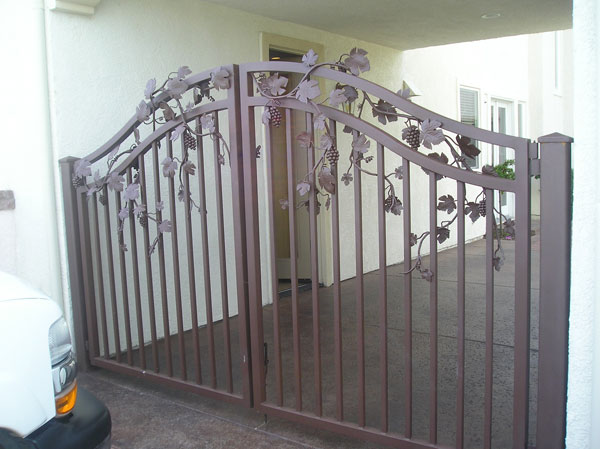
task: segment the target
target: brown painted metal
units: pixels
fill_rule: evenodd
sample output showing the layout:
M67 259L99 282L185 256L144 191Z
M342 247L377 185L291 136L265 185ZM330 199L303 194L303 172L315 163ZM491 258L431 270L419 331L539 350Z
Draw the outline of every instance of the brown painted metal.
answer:
M89 331L86 318L88 314L84 298L86 297L83 279L83 265L82 250L80 242L80 233L78 225L78 210L77 199L78 195L70 182L74 167L75 158L70 157L59 160L62 193L65 215L65 232L67 248L68 266L70 289L72 297L73 319L78 325L74 327L73 332L76 353L79 369L86 370L90 367L87 346L87 336Z
M175 294L175 298L177 325L178 334L179 358L181 374L182 380L187 380L187 370L185 346L181 289L181 285L179 259L178 238L177 228L176 207L177 204L175 194L174 178L170 177L168 180L170 219L172 225L171 236L172 257ZM167 134L166 144L167 152L167 156L173 158L173 151L171 138L170 134Z
M540 145L541 173L540 244L541 260L539 336L538 381L538 403L536 445L540 448L563 449L565 445L566 417L566 401L569 309L571 212L571 148L572 138L557 134L551 134L538 139Z
M429 238L430 246L430 269L433 273L433 278L430 284L430 327L429 331L430 347L429 394L429 441L434 444L437 443L438 402L438 283L437 248L437 211L436 207L437 203L437 182L435 173L429 173L429 199L430 221L430 234Z
M465 220L464 207L466 192L466 188L465 184L461 182L457 182L457 394L456 417L456 449L463 449L464 445L464 409L465 387Z
M130 241L131 247L129 251L131 255L133 274L133 279L136 313L136 321L138 338L140 365L141 369L146 369L146 362L144 340L144 336L141 301L140 282L138 259L138 252L136 230L136 219L133 212L133 202L130 202L129 224L130 230ZM127 172L127 179L129 185L133 180L132 170L131 167Z
M149 238L149 223L143 229L143 250L145 266L146 287L150 324L152 355L153 367L154 371L158 373L160 369L158 354L158 347L154 298L154 288L152 278L152 258L148 257L150 245ZM145 163L145 155L141 155L138 159L139 167L140 193L142 204L147 204L147 185Z
M91 228L90 223L88 205L84 194L76 193L77 207L77 217L79 233L79 243L81 250L82 271L85 300L86 315L89 344L89 357L88 362L93 357L98 357L100 354L98 325L96 309L96 297L93 284L93 263L90 232Z
M191 215L192 211L190 203L190 182L189 175L186 171L183 176L184 193L185 195L184 203L185 221L188 277L190 296L190 307L192 326L193 349L194 365L194 378L196 383L202 384L202 377L199 336L198 327L198 319L195 266L192 223L192 219ZM185 156L185 145L183 139L181 141L182 161ZM202 136L195 139L198 146L198 140L202 140Z
M221 165L218 160L220 153L220 143L219 139L214 139L214 157L213 161L215 173L215 187L218 237L219 247L219 261L222 311L223 317L223 332L226 366L226 386L229 393L233 392L232 360L231 349L231 336L229 318L229 300L227 280L226 252L225 247L225 233L224 222L223 201L222 180ZM219 125L219 115L215 111L213 118L216 132L220 132Z
M87 336L91 364L256 408L263 412L399 448L438 448L438 351L437 174L457 181L457 357L456 448L465 446L465 279L465 185L481 186L486 192L486 346L484 412L484 447L492 447L492 428L494 281L493 199L495 191L514 192L516 205L515 298L513 448L524 449L528 440L530 329L530 158L538 157L528 140L480 130L433 113L377 85L344 72L318 67L311 75L354 86L414 116L442 121L444 130L515 150L515 180L485 175L443 164L407 147L403 142L372 124L338 109L319 104L319 109L329 120L330 132L335 138L337 122L377 142L378 187L379 299L378 324L379 339L380 429L366 427L364 263L363 258L363 205L360 162L354 166L354 198L356 317L358 379L357 404L358 424L344 422L342 307L340 264L340 198L332 196L332 217L335 390L335 420L322 415L321 350L317 210L316 188L309 191L309 217L315 412L302 411L301 329L303 324L299 309L294 155L293 150L292 110L306 114L307 131L312 134L314 106L288 97L277 105L285 110L292 296L292 321L295 409L284 407L280 309L274 233L270 234L275 355L276 404L266 403L263 343L262 299L258 183L255 129L255 107L264 107L269 99L255 95L251 71L306 73L305 65L282 62L267 62L229 67L231 85L226 99L199 105L186 113L186 120L197 122L202 114L212 114L218 131L218 110L228 113L234 242L242 395L233 394L233 363L231 351L223 193L219 140L213 138L217 226L226 373L224 390L217 390L217 384L210 276L206 196L202 139L198 141L198 167L209 357L211 362L211 386L202 386L197 315L193 235L190 200L184 200L187 254L196 372L195 382L187 382L174 179L168 178L173 266L181 380L173 377L169 322L169 303L163 234L157 243L167 374L160 374L151 258L146 258L143 276L139 269L135 216L130 208L130 259L119 248L123 318L119 313L114 275L111 218L104 207L104 235L102 239L96 192L87 199L85 186L64 197L68 229L77 231L68 236L69 262L81 261L81 269L70 268L72 291L82 297L74 309L85 310L86 323L75 331L77 344L85 346ZM429 416L429 443L413 440L413 386L412 273L403 274L404 318L404 436L388 432L388 309L387 274L384 153L388 151L402 157L404 271L412 268L410 163L429 172L429 268L434 275L430 285ZM537 445L541 447L562 448L564 439L568 297L570 139L560 136L545 136L546 159L542 156L542 245ZM171 133L178 124L173 120L152 131L115 169L133 182L132 164L138 163L143 205L147 202L144 154L152 149L154 174L152 181L156 201L161 201L159 142L164 139L167 155L172 156ZM128 363L133 364L128 295L130 287L134 293L141 369L121 363L119 321L125 322ZM146 371L140 276L146 279L154 373ZM270 128L266 128L267 210L270 228L274 229L273 167ZM140 123L133 117L120 132L87 158L93 163L126 140ZM109 286L116 360L112 360L109 349L105 284ZM74 159L60 162L63 188L69 188ZM210 78L210 71L185 79L189 85ZM150 249L150 231L144 227L144 254ZM307 162L311 170L315 162L315 152L310 150ZM190 192L189 175L184 175L184 193ZM117 192L114 202L119 210L121 198ZM157 210L156 220L162 222L162 212ZM337 187L337 166L332 167ZM315 186L315 172L308 180Z
M322 415L322 394L320 332L319 280L317 218L317 195L316 188L311 188L309 195L309 217L310 239L311 279L312 312L313 342L314 391L315 393L315 413L318 417ZM315 154L314 149L309 149L307 159L309 174L309 183L313 186L317 185L316 173L312 170L315 164ZM314 136L313 120L312 114L306 113L306 128L308 133Z
M358 395L358 425L363 428L366 424L365 374L364 311L363 247L362 218L362 192L361 173L360 168L361 164L359 159L354 165L354 200L355 222L354 228L355 236L355 263L356 275L355 279L356 303L357 355ZM358 137L358 131L353 131L353 138Z
M166 279L165 257L164 250L164 236L161 236L157 244L158 248L159 270L160 280L161 298L163 321L165 352L167 363L167 373L169 377L173 377L173 370L170 333L169 315ZM152 143L153 155L153 169L155 193L155 202L161 202L160 170L159 172L159 153L158 142ZM158 225L162 220L162 210L157 209L156 214L157 226L156 233L160 235Z
M98 215L98 206L97 193L92 194L93 205L92 207L94 227L94 243L96 278L96 282L101 314L101 323L103 347L103 355L106 359L110 357L108 337L108 330L106 312L106 307L104 291L104 284L102 268L102 260L100 240L99 220ZM117 350L117 354L119 354L120 350ZM116 344L119 344L117 340Z
M296 411L302 411L302 400L301 357L298 302L298 277L297 258L296 235L296 211L294 206L295 202L295 166L292 142L292 126L291 109L285 109L286 139L287 170L288 186L288 200L292 206L288 208L289 214L289 231L290 253L291 290L292 298L292 316L293 338L294 366L295 391Z
M118 363L121 357L120 341L119 316L117 308L117 299L114 266L112 244L112 237L111 222L108 210L109 206L108 188L105 184L102 191L106 203L103 206L104 225L106 249L106 264L108 269L109 279L109 287L113 326L113 333L115 345L116 357ZM129 324L129 318L128 297L124 292L123 297L124 312L126 329L127 362L132 365L131 339L131 334ZM124 258L123 252L119 250L119 256Z
M336 194L332 196L331 206L332 222L333 275L334 325L334 344L336 399L336 418L340 421L344 421L343 376L343 365L342 358L343 354L342 325L341 285L340 264L340 235L338 190L339 186L338 177L338 164L332 166L332 173L334 177L335 189ZM334 137L333 142L337 149L337 127L335 121L329 120L329 127L330 133Z
M119 227L118 235L119 243L117 247L121 277L121 283L123 307L123 318L125 326L127 361L129 365L133 364L132 346L130 320L129 299L127 280L128 280L125 257L125 253L120 247L120 242L124 242L124 236L122 227ZM114 283L114 274L112 249L112 244L110 236L112 233L109 220L109 215L105 210L105 229L107 233L107 255L110 259L108 266L113 285ZM118 340L118 313L116 307L116 293L110 297L113 304L113 326L116 325L115 332L115 339ZM122 206L119 192L115 192L115 212L113 216L117 215ZM120 350L118 345L117 348L116 361L120 362ZM105 198L108 198L107 190L105 185L103 192ZM115 287L111 284L111 289Z
M513 449L527 448L528 440L529 410L530 341L530 323L531 251L531 216L530 199L531 193L529 147L529 140L525 142L515 148L515 175L519 188L515 195L515 231L517 243L515 247L515 304L514 339L514 395L513 418Z
M430 158L424 153L415 151L407 146L398 139L384 130L364 120L341 111L324 105L319 105L320 112L327 118L342 123L381 144L389 150L430 172L435 172L443 176L469 184L513 193L517 188L516 181L465 170L457 168L448 164L442 164ZM287 98L278 100L282 107L307 112L314 112L312 106L303 103L295 99ZM247 99L246 103L251 106L264 106L268 100L263 97L256 96ZM465 134L480 140L486 140L477 136L489 133L479 129L471 127L471 132L465 130ZM492 142L498 146L500 142L527 143L524 139L511 137L510 139L498 138ZM454 129L444 127L453 133ZM507 143L506 147L513 147Z
M254 88L253 81L248 73L242 73L239 80L241 97L240 102L244 183L244 198L246 214L246 246L247 250L249 321L251 336L250 341L251 345L252 363L253 400L255 404L264 402L266 398L264 363L264 340L262 310L261 264L258 207L256 141L254 133L255 127L255 108L248 106L247 98L252 95Z
M206 201L206 188L204 162L204 152L203 139L197 139L197 172L199 191L199 200L201 231L201 241L203 264L204 297L207 323L208 349L210 364L210 380L212 388L216 388L217 384L213 318L212 296L209 247L208 228L207 215L208 213Z
M267 179L267 194L268 214L269 226L271 230L269 236L271 264L271 292L273 300L273 332L275 363L275 378L277 394L277 405L283 406L283 386L282 371L281 348L280 325L279 296L279 280L277 270L277 254L276 250L274 204L273 186L274 172L273 167L274 149L272 145L272 139L271 126L265 127L265 135Z
M251 367L249 308L248 258L246 240L246 222L243 159L243 148L241 130L240 78L238 66L229 66L232 85L229 91L227 101L227 112L228 116L232 198L234 237L236 284L236 290L239 316L238 323L239 336L240 368L242 380L242 395L244 404L249 407L253 405L253 393L252 389L253 379Z
M387 304L387 263L386 240L386 213L384 208L385 196L385 180L384 175L385 171L384 148L381 144L377 144L377 165L378 203L379 245L379 332L380 345L379 350L380 361L381 403L381 428L382 432L388 432L388 340L387 329L388 325L387 320L388 315Z
M199 385L193 382L185 381L161 374L143 370L110 360L99 358L94 358L91 363L95 366L108 369L120 373L133 376L142 379L148 379L159 384L202 395L212 398L235 404L245 404L245 400L242 396L225 392L221 390L217 390L203 385Z
M493 265L494 249L494 206L495 196L493 190L486 189L485 193L486 201L486 259L485 316L485 365L484 410L484 449L491 449L492 441L492 427L493 387L494 327L494 269Z
M403 239L404 253L404 260L403 265L405 273L403 277L404 321L404 346L405 386L404 390L405 402L404 412L405 414L405 426L404 433L405 437L410 439L412 436L412 330L412 273L408 271L411 264L411 253L412 251L410 242L411 226L411 204L410 181L410 163L408 159L403 158L403 213L404 241Z

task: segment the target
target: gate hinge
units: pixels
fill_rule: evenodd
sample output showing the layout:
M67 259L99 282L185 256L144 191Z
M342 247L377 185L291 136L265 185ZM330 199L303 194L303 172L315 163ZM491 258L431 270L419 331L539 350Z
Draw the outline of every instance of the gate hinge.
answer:
M540 163L538 146L537 142L531 142L528 149L529 153L528 155L530 160L529 168L530 176L539 176L541 172L541 168Z

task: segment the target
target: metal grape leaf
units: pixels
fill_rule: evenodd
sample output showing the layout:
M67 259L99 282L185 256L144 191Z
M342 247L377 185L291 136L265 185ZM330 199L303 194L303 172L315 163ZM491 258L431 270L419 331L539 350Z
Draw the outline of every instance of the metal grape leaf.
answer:
M456 140L461 151L464 155L469 157L473 159L481 152L477 147L471 143L471 139L469 137L457 135Z
M468 202L466 208L465 206L464 211L465 215L469 215L470 218L473 223L477 221L481 215L480 212L479 207L479 203L473 202Z
M449 214L450 214L457 208L455 200L452 195L444 195L438 198L439 202L437 206L437 210L441 211L445 211Z
M163 112L163 116L165 120L166 121L170 121L174 119L175 117L175 113L169 104L165 102L161 102L159 105Z
M345 66L351 71L351 73L357 76L362 72L370 71L370 64L368 58L365 56L369 53L363 49L358 48L354 47L350 52L347 58L343 61Z
M349 104L353 102L357 99L359 95L357 89L352 86L346 85L343 88L344 94Z
M331 194L335 194L335 178L332 174L330 168L324 165L319 173L318 178L320 184L327 192Z
M416 245L418 242L418 236L414 233L410 233L409 239L409 243L411 247Z
M296 138L301 148L309 148L312 143L312 137L309 133L305 132L301 132Z
M450 237L450 231L448 228L444 227L437 227L436 232L436 236L438 243L442 244L445 241Z
M432 145L437 145L444 141L445 137L442 130L440 129L441 123L434 120L426 119L421 123L420 138L423 144L427 149L432 149Z
M380 99L375 107L372 108L373 117L376 117L380 123L384 125L389 122L397 121L398 119L396 114L396 110L394 106L381 99Z
M348 173L344 173L341 178L341 181L347 186L353 181L353 177L352 174Z
M493 166L487 164L483 166L481 170L482 172L482 174L484 174L497 177L498 175Z
M504 222L503 227L504 225L504 231L505 231L507 235L511 236L513 239L515 236L515 224L514 220L510 219L509 219Z

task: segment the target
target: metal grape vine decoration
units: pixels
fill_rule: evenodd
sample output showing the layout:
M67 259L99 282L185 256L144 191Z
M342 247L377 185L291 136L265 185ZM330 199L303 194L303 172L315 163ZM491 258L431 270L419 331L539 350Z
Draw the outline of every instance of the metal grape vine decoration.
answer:
M309 77L318 67L327 67L357 76L371 69L366 50L355 48L334 62L317 63L318 55L311 49L301 58L307 70L298 84L287 91L288 79L278 74L253 74L258 93L268 99L261 120L267 126L279 126L281 122L280 99L293 98L312 107L315 111L313 123L315 133L319 133L317 146L315 136L306 131L295 137L300 147L316 153L316 163L297 184L296 189L301 198L314 189L317 195L316 212L320 212L319 196L325 200L325 208L329 209L332 195L336 195L336 176L340 157L336 137L332 132L322 111L322 105L327 101L332 108L340 107L359 118L368 106L373 116L383 125L403 119L406 127L402 130L402 138L413 151L420 151L422 147L430 150L427 156L441 163L472 171L466 159L473 159L481 152L468 137L458 135L451 137L444 132L442 123L432 119L422 120L414 116L400 112L391 104L381 99L374 100L363 90L350 85L337 84L324 102L314 101L322 95L317 81ZM189 201L191 208L203 212L184 185L183 176L194 176L196 167L189 158L190 151L197 151L197 140L207 136L221 143L217 162L224 166L229 155L229 148L221 133L216 130L212 112L201 115L195 128L190 126L186 115L205 99L214 101L210 90L230 89L230 73L222 68L210 74L212 78L193 85L187 83L191 71L187 66L183 66L171 73L159 87L154 79L149 80L144 91L145 99L137 105L136 116L139 123L149 126L155 131L157 125L173 122L179 123L170 134L171 142L183 138L183 152L181 158L166 156L161 163L163 176L169 178L178 177L178 201ZM155 203L153 211L140 201L147 196L142 194L138 167L132 163L135 174L127 186L123 175L114 170L118 160L134 151L140 143L140 130L135 126L134 133L135 143L122 152L117 145L107 156L107 172L103 175L97 170L92 174L91 163L85 159L78 160L74 165L73 186L86 188L88 198L106 186L109 190L117 192L126 204L118 213L119 224L118 231L121 250L128 251L122 236L126 218L133 214L140 226L147 227L150 220L157 224L157 234L150 247L148 257L152 254L164 233L171 232L172 224L170 220L157 219L165 204L161 201ZM354 167L367 176L378 176L377 172L366 167L374 159L369 153L371 143L367 136L345 126L344 132L352 134L351 150L348 157L348 167L339 179L347 186L354 180L351 171ZM451 217L437 225L434 237L440 244L450 238L450 227L457 219L457 202L452 195L446 194L438 198L437 210L447 212ZM404 207L396 194L394 182L403 179L403 167L398 167L391 173L382 175L386 184L384 206L386 212L400 216ZM504 216L499 209L492 207L500 219L499 230L493 217L497 243L493 258L494 268L499 271L504 263L501 235L514 238L514 221ZM417 245L417 258L406 274L417 270L425 280L432 281L434 273L423 265L421 247L432 232L426 231L419 235L410 233L410 246ZM464 213L474 222L486 215L486 196L483 189L472 202L465 198ZM289 199L283 198L278 201L282 208L308 206L308 199L291 205ZM484 175L499 176L491 165L484 165L481 170ZM449 149L451 161L443 151L434 152L432 147L442 144ZM396 92L401 97L409 101L411 90L406 89ZM192 99L183 107L183 95L192 92ZM108 203L101 193L97 198L104 206ZM92 176L92 182L87 184L87 176ZM442 179L442 175L436 174L436 180ZM358 103L355 114L353 106ZM257 158L261 153L257 147Z

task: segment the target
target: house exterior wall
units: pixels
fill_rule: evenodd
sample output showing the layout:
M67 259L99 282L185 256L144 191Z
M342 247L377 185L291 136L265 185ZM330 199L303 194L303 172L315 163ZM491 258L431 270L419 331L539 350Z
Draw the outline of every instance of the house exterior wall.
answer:
M59 233L57 223L55 188L56 159L51 142L46 66L46 54L44 28L44 0L30 0L16 2L0 1L0 38L2 42L2 69L0 73L0 83L4 86L3 101L5 106L0 109L0 120L3 138L0 153L0 190L13 190L15 199L15 209L0 211L0 269L19 276L39 288L63 306L63 284L66 280L61 274Z
M574 171L571 276L571 295L569 337L569 355L567 421L566 449L594 449L600 447L600 340L600 239L598 231L600 224L600 159L598 155L598 143L600 139L598 120L600 109L600 57L598 50L600 31L600 7L596 1L575 0L573 4L573 19L574 97L574 116L575 144L572 156Z

